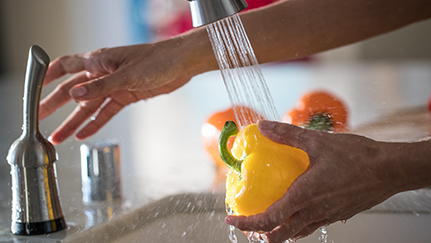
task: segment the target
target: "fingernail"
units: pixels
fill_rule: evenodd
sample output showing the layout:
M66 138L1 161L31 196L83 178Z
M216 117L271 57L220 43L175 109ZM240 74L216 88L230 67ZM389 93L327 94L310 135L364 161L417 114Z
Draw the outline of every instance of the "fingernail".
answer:
M230 224L231 224L231 218L229 217L225 217L225 223Z
M276 123L272 121L262 120L261 122L260 120L258 126L260 130L271 130L275 128L276 124Z
M77 86L79 87L75 87L70 90L70 95L73 97L79 97L83 96L87 93L87 89L83 86Z

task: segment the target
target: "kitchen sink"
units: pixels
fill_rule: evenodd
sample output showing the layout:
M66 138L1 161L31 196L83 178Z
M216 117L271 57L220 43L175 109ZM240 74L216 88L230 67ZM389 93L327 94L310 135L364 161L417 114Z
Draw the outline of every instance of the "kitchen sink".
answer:
M114 243L131 242L209 242L229 242L229 226L224 223L225 213L224 194L182 194L180 195L170 196L142 207L124 213L105 222L73 236L67 238L62 242L110 242ZM431 204L431 190L427 189L407 192L396 195L385 202L368 211L358 214L344 223L338 222L327 227L327 242L348 242L353 243L358 242L427 242L431 237L431 232L428 227L431 223L431 216L429 208ZM297 242L317 242L322 235L321 231L317 231L312 235ZM244 234L238 230L235 230L239 243L248 241Z

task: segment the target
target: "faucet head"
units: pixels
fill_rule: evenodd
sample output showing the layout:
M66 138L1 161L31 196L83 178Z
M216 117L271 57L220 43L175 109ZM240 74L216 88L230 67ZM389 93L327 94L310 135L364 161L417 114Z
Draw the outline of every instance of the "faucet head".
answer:
M187 0L190 5L193 26L196 27L209 24L216 21L223 19L239 12L245 9L249 5L243 0Z

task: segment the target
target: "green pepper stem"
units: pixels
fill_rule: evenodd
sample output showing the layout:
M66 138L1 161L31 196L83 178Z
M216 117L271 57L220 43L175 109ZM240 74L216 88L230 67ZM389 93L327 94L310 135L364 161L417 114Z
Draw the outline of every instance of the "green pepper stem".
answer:
M307 124L303 127L310 130L332 131L333 129L333 123L330 115L328 114L323 113L319 113L312 116Z
M234 157L229 150L227 146L229 138L238 134L238 128L234 121L227 121L224 126L221 132L221 134L219 138L219 146L220 156L227 166L229 168L234 171L240 175L241 175L241 165L243 161L244 160L239 160Z

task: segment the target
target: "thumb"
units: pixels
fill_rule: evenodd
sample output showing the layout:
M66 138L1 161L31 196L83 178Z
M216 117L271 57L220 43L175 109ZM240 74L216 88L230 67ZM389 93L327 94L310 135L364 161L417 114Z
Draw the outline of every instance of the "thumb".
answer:
M258 122L258 126L260 131L264 136L277 143L283 144L295 147L301 149L305 150L305 147L310 137L311 133L316 131L310 131L291 124L272 121L263 120Z
M130 80L129 80L122 75L118 75L118 73L112 73L114 74L109 74L105 76L98 78L76 85L70 89L69 93L72 98L78 101L91 100L97 99L105 97L114 92L118 90L127 88L130 84L129 85Z

